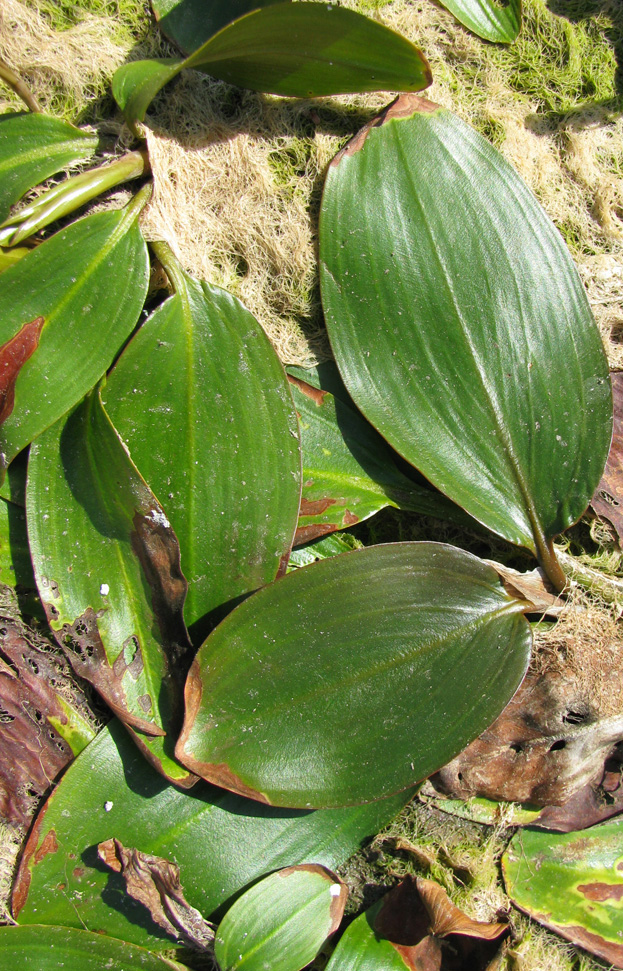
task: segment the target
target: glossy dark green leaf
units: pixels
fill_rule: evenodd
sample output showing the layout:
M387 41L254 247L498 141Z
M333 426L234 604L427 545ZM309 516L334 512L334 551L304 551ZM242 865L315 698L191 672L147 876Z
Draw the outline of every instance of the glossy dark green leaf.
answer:
M194 780L172 759L173 742L177 733L183 672L189 647L182 617L186 583L180 571L178 543L162 508L138 473L103 408L96 389L76 409L45 432L30 448L27 494L28 534L38 588L50 625L76 672L92 683L115 713L126 723L144 754L169 778L183 785Z
M403 959L398 951L390 941L377 935L373 923L375 914L380 909L381 901L370 910L362 914L348 926L329 962L326 971L405 971L409 966Z
M187 793L165 783L139 754L118 722L112 722L70 767L44 807L29 838L13 893L13 912L21 923L48 923L97 930L156 949L171 947L170 939L146 919L145 909L127 897L122 878L104 871L97 858L97 844L116 835L123 843L173 860L179 866L186 899L206 917L228 906L244 887L275 869L313 861L335 869L359 848L362 841L390 822L413 792L355 809L306 812L270 808L200 783Z
M519 832L512 840L502 862L507 892L515 904L540 923L618 968L623 967L623 911L621 905L623 897L623 816L580 832L564 834L526 829Z
M184 614L195 641L199 644L207 632L201 621L209 611L239 599L276 578L283 557L289 552L296 527L300 493L300 455L297 420L283 368L258 322L233 295L186 275L168 254L167 269L177 293L159 307L127 346L102 393L112 420L144 478L164 505L180 544L183 571L189 585Z
M4 364L2 390L4 420L0 428L0 451L5 466L31 441L77 403L103 375L138 320L147 290L149 270L147 250L136 221L150 191L146 188L123 210L97 213L75 222L49 239L0 276L0 359ZM43 317L42 324L33 334L27 328Z
M354 139L330 167L323 199L320 234L322 296L332 347L345 384L360 409L391 445L443 492L491 530L536 552L558 587L565 582L552 550L552 539L582 514L599 480L608 451L611 432L611 398L606 358L580 279L558 232L520 178L490 144L449 112L415 96L403 96Z
M303 486L298 526L295 543L299 544L364 520L386 507L390 506L470 525L470 519L464 512L439 493L410 481L396 465L394 452L357 410L343 399L306 382L302 369L289 369L294 402L299 416L303 462Z
M136 61L119 67L113 79L113 94L130 124L142 119L155 94L184 68L194 68L238 86L271 93L304 98L344 93L387 90L416 91L428 86L432 79L429 66L421 52L404 38L380 24L346 8L322 3L274 3L243 16L216 34L185 60Z
M17 263L21 258L27 255L31 251L26 247L0 248L0 273Z
M14 589L19 600L21 610L29 615L43 617L43 613L36 587L27 536L25 511L23 507L0 498L0 582Z
M126 942L83 930L56 926L34 925L30 927L14 926L0 927L0 966L7 969L31 969L35 971L126 971L184 971L184 967L178 963Z
M93 155L98 145L98 136L91 133L84 132L65 121L39 113L9 113L0 116L0 221L7 217L10 208L29 189L68 166Z
M199 651L187 678L185 723L176 752L181 761L204 778L271 804L303 807L351 805L382 798L428 776L486 728L503 709L523 677L530 653L531 629L521 614L525 606L505 593L493 571L476 558L453 547L432 543L405 543L373 547L325 560L290 574L247 599L216 628Z
M443 6L447 9L467 28L481 38L494 42L505 43L511 43L517 36L521 27L521 0L440 0Z
M246 891L234 904L218 927L214 943L214 952L220 971L264 971L269 968L273 971L300 971L314 959L327 939L339 926L348 894L347 887L329 870L316 864L285 868L270 875Z
M207 3L203 0L152 0L151 4L162 32L177 45L183 53L189 54L205 43L209 38L235 20L251 11L267 6L280 0L211 0Z

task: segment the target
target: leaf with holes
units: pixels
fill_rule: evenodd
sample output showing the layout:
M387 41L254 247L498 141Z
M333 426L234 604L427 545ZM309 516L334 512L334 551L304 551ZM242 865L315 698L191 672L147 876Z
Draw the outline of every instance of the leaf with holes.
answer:
M127 846L137 846L147 853L165 855L179 866L187 901L205 916L222 915L242 889L275 869L313 861L334 869L360 848L362 841L386 825L413 795L413 791L366 806L350 809L309 812L268 808L199 782L188 794L168 784L143 759L117 721L113 721L69 768L39 814L25 848L13 892L12 911L21 923L46 923L97 930L156 950L171 947L170 939L156 926L146 922L143 908L126 896L121 877L103 871L95 851L96 845L114 835Z
M312 375L310 384L305 380L306 372L299 368L289 368L289 378L300 424L303 461L303 489L295 545L300 544L365 520L387 506L404 509L469 525L470 517L439 493L409 480L397 467L394 452L357 410L343 398L316 386Z
M281 870L267 877L245 892L227 913L217 930L214 946L215 956L221 971L236 971L240 968L250 971L263 971L267 968L277 971L300 971L314 959L328 937L336 931L341 921L348 893L347 887L332 871L316 864L306 864Z
M195 781L172 758L173 739L177 731L185 655L189 647L182 615L186 584L179 565L179 545L163 510L139 475L102 406L97 388L70 415L46 431L31 447L26 502L29 539L39 591L50 625L76 672L94 685L114 712L124 721L143 753L164 775L185 786Z
M617 968L623 968L623 855L621 850L623 835L623 816L580 833L559 834L528 829L520 831L512 840L502 860L506 890L514 904L540 923Z
M208 5L202 0L150 0L157 21L162 32L185 54L191 53L204 44L209 38L241 16L281 0L212 0Z
M40 971L101 971L104 967L108 971L186 971L185 967L178 963L126 942L80 929L44 925L31 927L13 926L0 927L0 964L7 968L35 968Z
M442 5L454 15L458 21L478 36L489 41L501 43L511 43L518 36L521 26L521 19L522 15L521 0L506 0L502 2L498 0L441 0Z
M134 61L119 68L113 77L113 94L129 123L143 120L148 107L159 90L185 68L193 68L235 85L274 94L306 98L324 95L387 90L416 91L427 87L433 81L429 66L421 52L405 39L377 22L346 8L322 3L273 3L241 17L217 33L185 60Z
M412 94L400 97L346 146L330 166L322 202L320 241L322 299L331 343L342 377L357 406L391 445L444 493L492 531L534 552L558 590L567 582L553 552L553 537L578 520L594 491L606 460L611 432L611 397L606 358L582 283L560 236L530 191L499 153L483 138L448 111Z
M0 389L3 423L0 427L1 464L6 467L25 446L74 406L101 378L137 322L146 295L149 271L147 251L138 227L138 216L151 191L146 187L122 210L96 213L66 227L0 275L0 360L5 364Z
M0 816L4 822L26 829L30 822L37 799L42 797L62 770L95 736L83 713L87 708L86 698L67 676L68 666L52 653L50 644L31 632L15 615L18 606L2 603L0 607L0 724L2 728L2 747L0 753Z
M176 751L179 759L203 778L269 804L302 807L351 805L382 798L422 779L451 758L492 721L514 693L526 670L532 634L522 614L526 604L507 595L493 570L474 557L455 548L433 543L404 543L369 548L319 562L292 573L248 598L219 625L203 644L189 672L185 691L186 707L184 726Z
M207 613L235 602L274 579L290 549L296 527L300 493L300 453L297 420L283 368L258 322L233 295L188 276L161 243L155 246L177 291L143 325L119 359L102 394L111 418L139 470L155 494L162 499L180 545L182 568L189 586L184 613L194 643L200 644L208 632Z
M12 205L18 201L25 192L49 177L75 163L86 159L93 155L98 145L98 136L81 130L65 121L40 113L20 113L0 115L0 221L5 219Z

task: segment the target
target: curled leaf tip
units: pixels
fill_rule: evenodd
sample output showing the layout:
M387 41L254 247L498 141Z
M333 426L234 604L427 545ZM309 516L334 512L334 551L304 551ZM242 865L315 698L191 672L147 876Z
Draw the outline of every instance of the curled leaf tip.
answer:
M411 92L407 92L400 95L387 106L350 139L344 147L339 151L331 162L330 167L336 167L344 157L353 155L362 149L372 129L380 127L391 120L411 117L416 114L432 114L439 110L441 106L418 94Z

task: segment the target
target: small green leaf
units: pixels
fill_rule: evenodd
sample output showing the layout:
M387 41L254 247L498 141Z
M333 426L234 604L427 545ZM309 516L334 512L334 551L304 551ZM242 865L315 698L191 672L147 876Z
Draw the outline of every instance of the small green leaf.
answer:
M178 963L126 942L80 929L43 925L28 926L0 926L0 965L5 968L31 968L35 971L132 971L187 971Z
M125 349L102 394L109 414L138 468L156 495L162 499L180 544L182 568L189 586L183 615L197 645L206 637L206 614L274 580L291 547L297 521L300 493L300 455L297 420L283 368L258 322L235 297L204 282L195 281L157 244L177 292L157 309Z
M81 130L62 120L39 113L8 113L0 117L0 221L7 217L10 208L29 189L68 166L93 155L98 145L98 136Z
M203 0L152 0L152 7L161 30L185 54L191 53L204 44L209 38L235 20L252 11L280 0L210 0L209 5Z
M453 547L432 543L405 543L373 547L325 560L290 574L247 599L220 624L204 643L191 667L185 691L186 717L176 752L179 759L203 778L269 804L301 807L342 806L379 799L415 783L447 762L492 722L514 693L524 674L530 652L531 630L521 613L525 605L506 595L494 571L476 558Z
M601 476L610 444L612 406L607 362L581 281L560 235L522 180L489 143L452 114L422 98L404 95L354 138L330 166L322 204L320 238L322 300L332 346L342 377L357 406L390 444L440 490L488 528L537 554L555 586L563 587L566 580L554 556L552 539L581 516Z
M173 738L177 732L185 652L189 648L182 615L186 584L179 567L179 547L164 512L136 470L94 391L68 416L43 433L31 447L27 491L27 515L29 538L38 589L53 631L76 672L91 683L126 724L144 754L165 776L182 785L195 781L172 759Z
M330 534L323 538L293 550L288 561L288 572L310 565L316 561L363 548L363 544L351 534L346 532Z
M179 866L187 901L207 917L228 907L243 888L277 868L315 861L333 869L358 850L362 841L388 824L414 792L355 809L304 812L269 808L199 782L188 794L166 783L142 758L119 723L114 720L69 768L42 809L25 848L12 899L13 914L23 923L48 923L99 931L154 949L168 949L172 944L160 929L146 921L143 908L127 897L121 877L103 871L93 848L114 835L126 845L139 847L145 852L166 856Z
M289 368L290 380L295 406L299 415L303 461L303 489L295 544L299 544L364 520L386 507L390 506L470 525L470 517L439 493L410 481L397 467L395 453L347 399L346 393L338 397L305 381L304 370Z
M507 892L515 904L536 920L575 944L617 967L623 967L623 911L620 904L623 898L623 816L600 824L579 833L560 834L544 831L525 829L515 835L502 861Z
M123 210L97 213L80 220L59 232L0 275L0 361L4 355L9 364L2 372L3 423L0 427L0 450L5 468L26 445L75 405L100 379L137 322L147 291L149 268L147 251L136 220L149 192L145 189ZM26 325L39 329L38 336L25 330ZM15 365L16 350L20 352L21 369ZM22 342L15 349L14 341Z
M347 888L334 873L315 863L283 869L270 875L245 892L227 913L218 928L214 944L215 956L221 971L264 971L269 968L273 971L299 971L314 959L326 940L339 927L348 893Z
M324 3L273 3L241 17L216 34L185 60L131 62L119 68L113 77L113 94L130 125L143 120L147 109L155 94L184 68L193 68L239 86L270 93L305 98L336 94L385 90L418 92L433 81L429 66L422 53L404 38L380 24L346 8Z
M327 966L325 971L408 971L415 971L413 964L407 962L393 943L378 934L375 928L375 920L384 903L382 898L352 922L342 936Z
M520 30L522 17L521 0L468 0L440 0L443 6L447 9L456 17L458 21L478 36L489 41L501 43L510 43L516 39Z

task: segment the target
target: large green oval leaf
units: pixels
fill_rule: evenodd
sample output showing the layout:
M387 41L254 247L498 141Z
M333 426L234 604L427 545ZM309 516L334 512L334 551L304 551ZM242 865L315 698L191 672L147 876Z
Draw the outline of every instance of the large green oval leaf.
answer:
M148 254L136 221L147 196L145 189L123 210L98 213L84 218L62 230L0 275L0 360L3 366L0 450L5 467L18 452L77 403L99 381L136 324L146 296L149 272Z
M81 929L43 925L30 927L12 926L0 927L0 965L7 969L31 969L35 971L136 971L185 971L184 967L178 963L123 941Z
M238 86L271 93L305 98L336 94L385 90L416 91L428 86L432 79L429 66L422 53L404 38L375 21L336 5L313 2L274 3L241 17L221 30L185 60L131 62L119 68L113 77L113 93L130 124L143 120L149 104L160 88L185 68L194 68Z
M184 614L194 640L200 644L207 632L202 622L208 612L240 598L276 578L282 559L290 550L296 525L300 494L300 455L297 419L282 366L259 324L237 299L225 291L191 279L170 258L165 262L177 292L156 310L125 349L102 394L112 420L144 478L164 504L180 544L183 571L189 585Z
M386 507L390 506L469 525L473 522L463 511L439 493L409 480L396 465L396 456L377 432L347 400L317 386L317 382L301 368L289 368L289 376L294 402L299 416L303 465L303 485L300 511L295 543L300 544L364 520Z
M279 1L280 0L211 0L208 4L203 0L152 0L151 4L160 28L165 35L174 42L183 53L189 54L204 44L210 37L235 20L252 11Z
M245 892L227 913L218 928L214 943L214 952L220 971L264 971L269 968L273 971L299 971L314 960L326 940L339 926L348 894L346 886L330 871L316 863L284 869L272 874Z
M62 120L39 113L11 113L0 116L0 222L7 217L10 208L26 191L67 166L90 157L98 146L98 136L81 130Z
M252 596L226 618L204 643L191 667L186 687L186 716L176 752L181 761L202 777L271 804L305 807L351 805L385 797L431 774L488 726L507 703L523 677L529 657L531 634L521 612L525 606L505 594L494 572L471 554L436 543L404 543L370 548L324 560L290 574Z
M146 911L126 894L121 877L104 871L97 858L97 844L114 836L126 845L173 860L180 867L185 896L205 917L226 908L244 887L275 869L312 861L334 869L360 848L361 842L387 824L410 798L412 792L354 809L307 812L273 809L199 782L188 794L168 785L143 759L116 720L105 729L67 771L41 811L25 848L12 899L13 914L22 923L46 923L97 930L156 949L170 948L171 940L155 925L146 920Z
M449 112L418 97L402 97L354 139L330 167L324 194L320 231L322 297L332 346L343 378L358 407L391 444L441 490L491 530L537 553L557 584L565 583L551 549L551 540L582 514L599 480L608 451L611 432L611 398L606 360L581 282L560 235L518 175L485 140Z
M507 892L514 903L536 920L572 942L619 968L623 965L623 816L577 833L562 834L536 830L524 829L513 838L502 861Z
M64 420L60 420L31 445L26 502L29 541L38 589L50 624L75 671L92 683L115 713L124 721L144 754L165 776L182 785L196 781L172 759L173 740L179 728L181 684L189 647L182 616L186 584L179 565L179 546L163 510L136 470L94 391Z
M521 0L507 0L503 3L498 0L440 0L443 6L447 9L466 27L480 37L493 42L504 43L511 43L517 36L521 27Z

